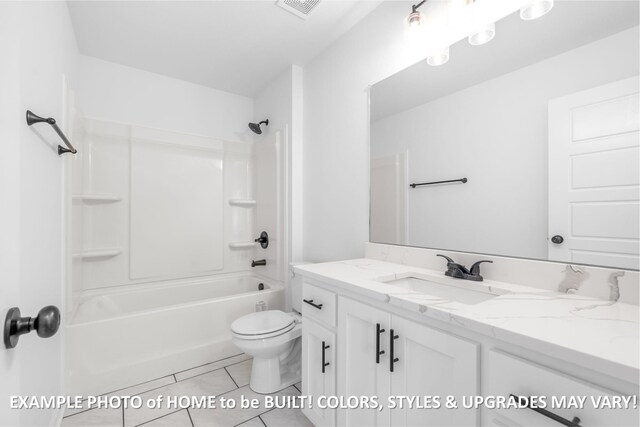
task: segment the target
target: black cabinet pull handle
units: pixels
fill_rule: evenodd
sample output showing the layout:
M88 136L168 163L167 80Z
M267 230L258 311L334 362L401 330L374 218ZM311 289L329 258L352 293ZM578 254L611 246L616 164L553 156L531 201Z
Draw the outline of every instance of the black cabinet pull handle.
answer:
M541 408L531 407L529 403L529 399L522 396L517 396L510 393L510 397L517 399L519 405L523 405L526 401L526 408L530 409L543 415L553 420L562 425L572 427L581 427L579 423L581 422L580 417L574 417L571 421L564 418L545 409ZM525 402L522 402L524 398Z
M394 352L394 341L400 337L394 333L394 329L390 329L390 372L394 372L394 364L399 361L399 358L395 357Z
M386 331L385 330L384 328L383 330L378 322L376 325L376 364L380 364L380 355L384 354L385 352L384 350L380 351L380 334Z
M325 362L325 350L330 348L330 346L325 344L325 341L322 341L322 366L321 370L324 375L325 371L325 367L330 365L330 363L329 362Z
M308 304L320 310L322 309L323 304L315 304L313 301L315 300L308 300L304 299L303 301Z

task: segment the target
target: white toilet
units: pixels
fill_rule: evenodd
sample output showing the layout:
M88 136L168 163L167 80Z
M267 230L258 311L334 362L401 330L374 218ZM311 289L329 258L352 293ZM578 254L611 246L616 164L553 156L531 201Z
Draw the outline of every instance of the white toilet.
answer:
M301 380L301 346L302 318L299 313L301 309L301 284L294 280L292 284L292 302L293 312L288 313L278 310L260 311L243 316L235 320L231 326L233 343L241 350L247 354L253 356L253 362L250 383L250 387L254 392L265 394L276 392L296 383Z
M254 392L266 394L276 392L300 381L301 375L301 317L296 313L287 313L277 310L269 310L246 315L234 321L231 326L233 343L246 354L253 356L253 362L250 383L250 387Z

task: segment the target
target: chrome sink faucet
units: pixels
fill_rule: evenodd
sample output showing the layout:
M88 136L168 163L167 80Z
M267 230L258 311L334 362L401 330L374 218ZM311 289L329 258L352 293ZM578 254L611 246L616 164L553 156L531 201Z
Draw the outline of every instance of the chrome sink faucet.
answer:
M483 278L480 274L480 263L493 263L493 261L487 260L482 260L474 263L469 270L463 265L456 263L450 258L444 255L438 254L436 255L442 257L447 260L447 270L445 273L446 276L467 280L478 281L483 281Z

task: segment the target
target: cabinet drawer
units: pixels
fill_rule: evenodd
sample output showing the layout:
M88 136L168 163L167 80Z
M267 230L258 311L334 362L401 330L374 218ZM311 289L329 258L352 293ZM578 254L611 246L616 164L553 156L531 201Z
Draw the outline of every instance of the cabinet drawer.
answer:
M599 407L594 407L591 397L609 399L614 396L620 396L616 393L540 365L492 349L489 353L489 373L485 378L484 396L545 396L547 416L528 408L514 409L497 409L493 411L506 419L506 424L512 426L522 425L529 426L560 426L563 422L552 420L553 414L560 417L571 422L576 416L580 420L578 424L582 427L599 426L637 426L638 411L633 409L610 409ZM586 397L582 408L570 407L566 405L553 405L552 397L563 398Z
M305 317L317 320L332 327L336 327L336 307L337 303L336 294L305 282L303 285L303 292L302 315Z

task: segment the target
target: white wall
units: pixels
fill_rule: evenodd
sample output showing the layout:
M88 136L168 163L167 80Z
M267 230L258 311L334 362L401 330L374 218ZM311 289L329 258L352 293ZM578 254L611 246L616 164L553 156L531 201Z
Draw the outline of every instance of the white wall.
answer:
M368 86L409 65L410 61L405 55L402 21L407 15L407 4L403 2L385 2L322 54L304 68L304 259L315 262L361 257L364 253L363 243L368 240L368 175L369 167L368 144Z
M80 56L78 104L85 116L110 121L119 122L172 131L218 138L230 141L252 142L252 134L246 126L253 114L253 99L222 91L86 56Z
M548 151L547 105L550 99L638 75L638 26L614 35L411 109L374 122L371 126L371 157L375 158L409 151L409 181L414 182L468 177L469 183L410 190L408 205L408 245L542 259L547 259Z
M7 308L18 305L23 315L34 316L44 306L52 304L63 310L63 167L65 159L57 155L58 136L46 125L28 127L25 122L25 109L31 109L37 114L56 118L64 129L63 75L71 88L76 77L77 46L65 2L3 2L0 6L0 55L2 59L0 70L0 91L1 95L0 130L5 151L0 160L0 276L0 317L4 320ZM58 414L52 410L9 410L8 395L57 395L62 393L62 357L63 327L57 335L46 340L38 338L34 332L20 339L18 347L11 350L0 349L0 424L5 425L54 425Z

